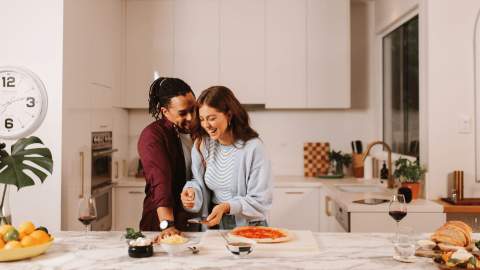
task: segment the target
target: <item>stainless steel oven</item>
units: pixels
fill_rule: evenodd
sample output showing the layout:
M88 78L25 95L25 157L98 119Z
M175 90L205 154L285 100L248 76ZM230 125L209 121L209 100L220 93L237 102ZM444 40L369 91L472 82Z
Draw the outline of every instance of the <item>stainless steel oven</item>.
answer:
M112 182L112 154L118 150L112 148L112 132L93 132L92 135L92 175L91 174L92 183L91 184L92 190L99 187L104 186Z
M97 219L92 223L91 230L110 230L112 226L112 163L113 153L118 150L112 148L112 132L92 132L92 164L91 168L92 172L91 179L91 193L95 201L97 209Z
M112 184L109 184L92 190L92 196L95 200L97 211L97 219L91 224L91 229L95 231L106 231L111 230L112 226Z

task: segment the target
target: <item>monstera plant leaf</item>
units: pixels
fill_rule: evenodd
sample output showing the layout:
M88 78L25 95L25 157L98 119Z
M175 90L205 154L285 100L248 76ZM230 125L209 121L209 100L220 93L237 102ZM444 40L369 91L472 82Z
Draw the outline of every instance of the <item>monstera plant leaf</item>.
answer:
M30 171L40 179L42 183L46 179L47 175L44 171L40 170L36 166L43 168L51 174L53 169L53 162L51 153L49 149L45 147L30 148L26 149L29 146L33 144L44 144L38 137L32 136L31 137L19 139L11 148L11 156L4 150L0 148L0 183L15 185L18 189L35 184L34 180L23 171ZM28 163L32 163L36 165L35 167Z

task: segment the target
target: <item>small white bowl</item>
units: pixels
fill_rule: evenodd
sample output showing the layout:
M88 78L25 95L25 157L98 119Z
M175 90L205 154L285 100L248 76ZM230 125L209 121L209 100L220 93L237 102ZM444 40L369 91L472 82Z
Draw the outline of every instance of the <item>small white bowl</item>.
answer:
M187 241L187 242L179 244L171 244L162 242L160 243L163 250L167 252L169 256L173 256L183 251L185 251L190 243L190 241Z
M241 238L237 237L234 239L229 239L229 241L226 246L227 250L228 250L236 257L240 257L238 258L244 257L251 253L256 243L255 241L247 238Z

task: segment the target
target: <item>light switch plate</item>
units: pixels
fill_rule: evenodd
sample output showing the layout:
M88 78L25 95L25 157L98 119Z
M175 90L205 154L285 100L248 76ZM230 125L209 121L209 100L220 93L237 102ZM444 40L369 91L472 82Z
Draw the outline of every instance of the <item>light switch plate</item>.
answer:
M466 115L459 115L458 122L458 127L457 129L459 134L470 134L472 131L472 119L470 116Z

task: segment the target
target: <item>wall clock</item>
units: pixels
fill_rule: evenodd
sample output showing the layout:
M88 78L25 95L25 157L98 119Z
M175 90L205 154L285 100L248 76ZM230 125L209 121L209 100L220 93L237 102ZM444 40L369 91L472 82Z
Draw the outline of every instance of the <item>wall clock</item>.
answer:
M46 114L48 103L46 90L44 85L40 78L34 73L25 68L15 67L0 67L0 139L16 139L28 136L40 126L44 119Z

